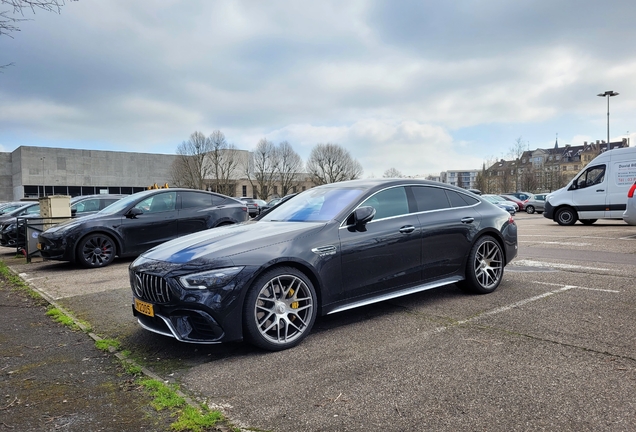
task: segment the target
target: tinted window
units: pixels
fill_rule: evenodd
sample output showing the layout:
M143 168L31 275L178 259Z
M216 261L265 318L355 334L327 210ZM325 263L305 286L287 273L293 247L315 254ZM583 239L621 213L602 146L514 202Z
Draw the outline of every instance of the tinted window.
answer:
M211 207L212 203L211 195L202 193L192 192L181 192L182 200L181 208L183 209L196 207L202 208Z
M454 191L449 190L445 190L452 207L463 207L467 205L466 199L465 201L460 194Z
M175 208L176 192L167 192L163 193L159 193L151 196L138 203L134 208L140 208L143 212L148 213L155 213L174 210Z
M409 213L408 202L406 192L404 187L395 187L377 193L363 202L360 206L370 206L376 209L376 213L374 220L395 216L397 216Z
M444 189L433 187L422 187L418 186L412 188L415 199L418 207L418 211L426 211L444 209L450 207L449 200L444 190Z
M475 197L465 194L458 193L458 194L462 200L463 199L466 203L468 205L474 205L480 202L479 201L476 197Z

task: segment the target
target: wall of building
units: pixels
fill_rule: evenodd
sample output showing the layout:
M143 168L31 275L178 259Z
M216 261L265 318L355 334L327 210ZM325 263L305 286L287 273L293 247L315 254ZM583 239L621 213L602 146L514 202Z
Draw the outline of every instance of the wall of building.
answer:
M42 196L44 188L47 195L66 187L90 187L107 188L112 187L145 188L155 183L159 184L172 183L171 167L176 155L72 149L21 146L11 153L0 153L2 184L0 191L0 201L18 200L25 197L25 190L30 190ZM6 177L10 171L10 177Z

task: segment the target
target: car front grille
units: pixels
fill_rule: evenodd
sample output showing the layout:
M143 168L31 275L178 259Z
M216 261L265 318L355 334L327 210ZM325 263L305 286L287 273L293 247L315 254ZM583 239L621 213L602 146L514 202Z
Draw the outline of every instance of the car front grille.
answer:
M169 303L171 300L170 290L166 281L161 277L148 274L135 272L132 282L134 294L140 299L157 304L162 304Z

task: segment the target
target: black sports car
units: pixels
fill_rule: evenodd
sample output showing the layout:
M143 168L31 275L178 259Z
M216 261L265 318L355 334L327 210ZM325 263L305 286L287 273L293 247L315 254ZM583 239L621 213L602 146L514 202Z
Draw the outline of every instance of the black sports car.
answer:
M38 246L43 257L47 259L77 262L86 267L102 267L110 264L115 257L135 256L166 241L192 233L217 227L246 221L248 217L246 206L233 198L210 192L187 189L161 189L139 192L119 200L97 213L57 225L41 233L38 238Z
M505 267L517 254L517 227L512 217L503 210L465 190L437 182L402 179L398 180L360 180L323 185L298 194L256 220L191 235L168 242L144 253L131 264L129 273L133 296L133 313L143 328L187 342L208 343L245 339L258 346L270 350L281 350L298 344L309 332L317 315L329 314L395 297L454 283L466 290L478 293L489 293L499 287Z

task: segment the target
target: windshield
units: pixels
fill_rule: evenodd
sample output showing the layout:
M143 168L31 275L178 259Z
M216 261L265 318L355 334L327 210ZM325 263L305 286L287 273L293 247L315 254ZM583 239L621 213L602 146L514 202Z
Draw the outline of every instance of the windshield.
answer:
M143 193L142 191L138 193L134 194L121 199L110 205L105 208L98 213L102 214L113 214L120 213L128 207L135 202L139 200Z
M332 219L346 208L354 203L358 197L362 196L363 190L359 189L349 189L330 187L323 187L310 189L290 199L272 210L261 220L269 221L317 222L320 221L326 222Z

